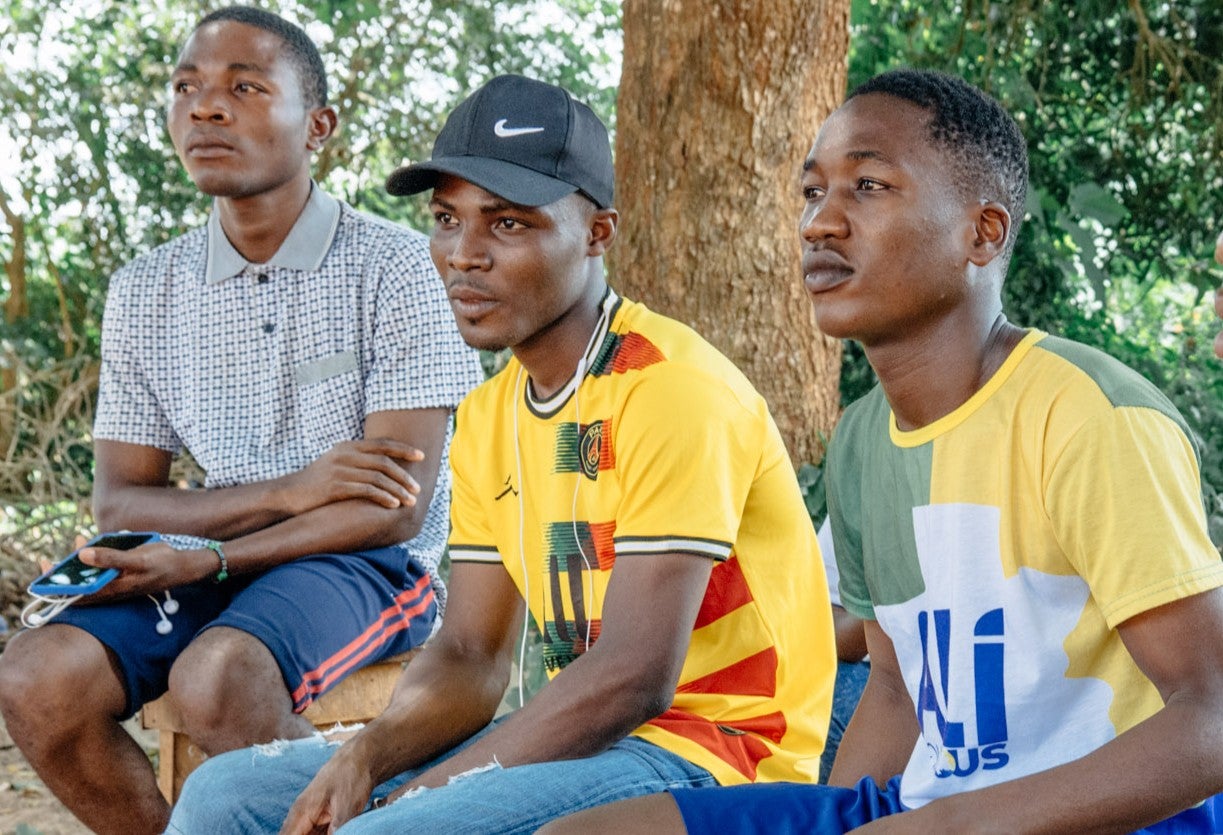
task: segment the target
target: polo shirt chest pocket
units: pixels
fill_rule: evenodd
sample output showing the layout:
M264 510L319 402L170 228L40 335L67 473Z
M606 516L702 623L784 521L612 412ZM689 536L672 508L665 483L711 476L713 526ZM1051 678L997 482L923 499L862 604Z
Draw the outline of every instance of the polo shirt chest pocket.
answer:
M298 366L294 371L302 440L313 458L321 454L337 443L361 437L364 414L362 381L355 353L349 349Z

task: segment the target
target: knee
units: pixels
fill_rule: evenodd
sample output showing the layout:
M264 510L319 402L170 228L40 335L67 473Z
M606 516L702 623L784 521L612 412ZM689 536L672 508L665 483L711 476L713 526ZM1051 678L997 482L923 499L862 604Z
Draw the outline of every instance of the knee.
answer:
M0 711L6 719L20 711L28 705L37 702L39 693L44 691L43 680L46 670L44 666L30 663L31 659L21 651L22 637L15 637L0 657Z
M179 712L185 731L198 742L198 735L224 721L227 710L225 670L223 664L214 663L212 658L194 659L185 652L171 668L168 680L168 691Z
M0 711L10 729L19 735L26 730L43 725L70 733L75 724L71 720L107 710L122 711L122 704L113 704L115 697L122 699L122 690L111 671L103 648L82 647L76 635L27 632L13 638L0 658ZM117 685L104 693L100 692L103 681Z
M266 648L254 638L237 630L214 628L205 632L183 652L171 668L168 684L170 694L182 717L183 729L204 751L213 754L271 739L278 735L282 714L291 716L291 705L283 678Z

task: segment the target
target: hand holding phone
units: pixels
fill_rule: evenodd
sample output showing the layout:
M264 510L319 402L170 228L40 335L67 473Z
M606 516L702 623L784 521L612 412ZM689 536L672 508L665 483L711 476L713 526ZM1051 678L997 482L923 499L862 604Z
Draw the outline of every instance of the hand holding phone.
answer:
M78 557L79 548L68 557L32 582L28 589L31 594L41 596L87 595L97 591L119 575L119 570L87 565ZM82 547L107 548L117 550L130 550L144 544L160 540L159 534L152 532L123 532L102 534L93 538Z

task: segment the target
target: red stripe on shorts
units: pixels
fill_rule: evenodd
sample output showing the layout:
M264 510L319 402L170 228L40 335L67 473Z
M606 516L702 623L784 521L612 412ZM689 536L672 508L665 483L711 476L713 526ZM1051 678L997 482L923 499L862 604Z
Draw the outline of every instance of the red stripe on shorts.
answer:
M415 585L397 595L392 605L386 608L374 622L356 638L303 676L301 683L293 692L294 711L300 713L318 696L382 646L394 635L410 626L412 618L427 610L434 600L431 578L427 575L420 578Z

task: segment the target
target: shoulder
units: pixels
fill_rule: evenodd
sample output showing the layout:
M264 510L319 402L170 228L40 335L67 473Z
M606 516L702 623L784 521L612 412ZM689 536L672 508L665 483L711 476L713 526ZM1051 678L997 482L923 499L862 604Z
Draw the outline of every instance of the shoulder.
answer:
M740 369L692 328L671 318L655 313L642 304L624 299L618 311L608 341L595 363L595 372L621 376L637 397L648 393L661 400L672 402L690 411L698 403L709 401L737 403L743 409L755 413L765 407L763 399Z
M111 278L109 286L112 292L119 288L133 284L139 285L166 277L172 272L185 268L202 272L207 258L207 228L200 227L175 238L132 260L116 271Z
M428 238L420 232L389 220L356 209L340 200L341 211L337 235L344 235L345 243L362 242L370 248L396 248L405 247L410 250L428 252Z
M1136 371L1102 351L1072 340L1042 334L1035 343L1027 359L1027 399L1048 412L1048 420L1066 425L1067 431L1124 413L1138 411L1165 418L1187 436L1192 434L1179 411L1159 388Z
M351 261L365 272L383 272L392 279L410 282L437 278L430 255L428 238L420 232L385 219L359 211L341 201L341 213L333 244L327 256L329 260Z

